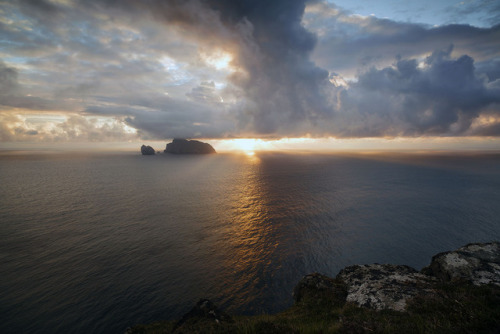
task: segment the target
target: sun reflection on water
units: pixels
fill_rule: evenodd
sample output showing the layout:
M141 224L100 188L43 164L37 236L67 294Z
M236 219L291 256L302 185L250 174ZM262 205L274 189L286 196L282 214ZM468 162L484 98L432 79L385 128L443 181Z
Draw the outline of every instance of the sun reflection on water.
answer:
M257 154L247 155L247 162L233 193L232 219L226 230L223 246L230 255L225 257L225 267L228 268L230 280L227 284L226 296L243 296L247 305L260 296L254 292L266 290L258 287L266 286L265 278L268 274L270 262L279 244L275 232L276 227L271 222L269 218L268 207L260 173L261 161Z

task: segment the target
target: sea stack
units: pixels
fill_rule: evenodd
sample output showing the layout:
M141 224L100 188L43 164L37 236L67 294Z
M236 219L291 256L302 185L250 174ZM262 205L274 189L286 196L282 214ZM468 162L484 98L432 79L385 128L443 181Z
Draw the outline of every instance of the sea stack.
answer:
M178 139L172 139L174 140L166 145L165 153L182 154L207 154L216 153L215 149L209 144L194 140Z
M142 155L155 155L155 150L150 146L142 145L141 147L141 151Z

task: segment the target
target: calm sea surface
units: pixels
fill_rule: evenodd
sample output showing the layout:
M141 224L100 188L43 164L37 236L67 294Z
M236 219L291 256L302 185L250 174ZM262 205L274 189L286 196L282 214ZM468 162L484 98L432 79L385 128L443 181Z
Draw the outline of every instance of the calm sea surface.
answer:
M428 264L432 255L473 242L500 240L500 154L435 155L338 155L262 154L250 157L242 155L181 156L169 155L143 156L136 154L9 154L0 155L0 320L2 333L122 333L130 325L180 317L202 297L209 298L231 313L250 314L280 311L292 304L292 288L304 274L317 271L332 276L347 265L369 263L407 264L419 269Z

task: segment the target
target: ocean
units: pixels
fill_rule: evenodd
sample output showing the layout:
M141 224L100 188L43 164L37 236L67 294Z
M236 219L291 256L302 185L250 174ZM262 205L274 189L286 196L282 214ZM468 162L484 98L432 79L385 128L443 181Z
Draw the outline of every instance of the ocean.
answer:
M500 153L432 153L338 154L261 153L251 156L234 154L142 156L136 153L88 154L7 152L0 155L0 321L3 333L122 333L130 325L179 318L201 298L209 298L229 313L256 314L282 311L291 305L293 287L305 273L318 272L334 277L343 267L354 264L379 263L407 264L419 270L429 263L432 255L470 243L500 240Z

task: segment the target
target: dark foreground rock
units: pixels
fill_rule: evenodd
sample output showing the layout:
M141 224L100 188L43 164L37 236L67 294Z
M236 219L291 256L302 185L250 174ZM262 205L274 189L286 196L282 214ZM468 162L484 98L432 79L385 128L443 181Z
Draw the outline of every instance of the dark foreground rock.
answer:
M341 306L345 303L347 295L347 290L345 285L337 280L318 273L313 273L303 277L295 287L293 291L293 296L295 303L304 302L310 302L313 300L319 303L329 302L335 304L333 305Z
M148 325L137 325L126 330L128 334L151 333L318 333L324 332L355 333L500 333L500 246L498 242L467 245L455 251L437 254L432 259L431 264L420 272L408 266L385 264L357 265L344 268L335 278L315 273L304 276L293 290L294 306L276 315L231 317L220 310L209 300L203 299L177 322L160 322Z
M207 154L216 153L215 149L209 144L194 140L179 139L175 139L171 142L166 145L165 153L182 154Z
M443 281L449 281L464 280L478 286L491 283L500 286L500 245L497 241L490 243L477 243L469 244L454 251L444 252L433 256L430 266L421 269L423 273L434 276Z
M142 145L141 147L141 151L142 155L155 155L155 149L150 146Z
M345 301L354 303L359 306L379 310L388 309L398 311L405 311L409 301L415 297L432 297L436 292L436 285L441 281L447 282L459 280L471 283L478 286L491 283L500 286L500 245L497 241L492 243L480 243L470 244L453 251L438 254L433 257L430 265L420 272L408 266L387 264L356 265L347 267L340 271L335 279L316 273L304 276L294 289L294 298L297 303L305 296L319 299L335 295L336 303L341 305L342 291L345 291Z
M200 299L194 307L187 313L176 323L174 327L173 332L182 332L189 329L193 326L199 327L200 323L204 323L204 326L208 326L211 327L233 322L232 318L224 312L220 311L214 303L207 299Z
M434 278L420 273L416 270L410 267L401 265L381 264L372 264L370 265L357 265L348 267L340 271L336 278L345 284L347 288L347 294L346 301L351 302L363 307L371 308L376 310L389 309L397 311L404 311L407 305L408 300L418 295L429 295L434 293L433 286L437 280Z

